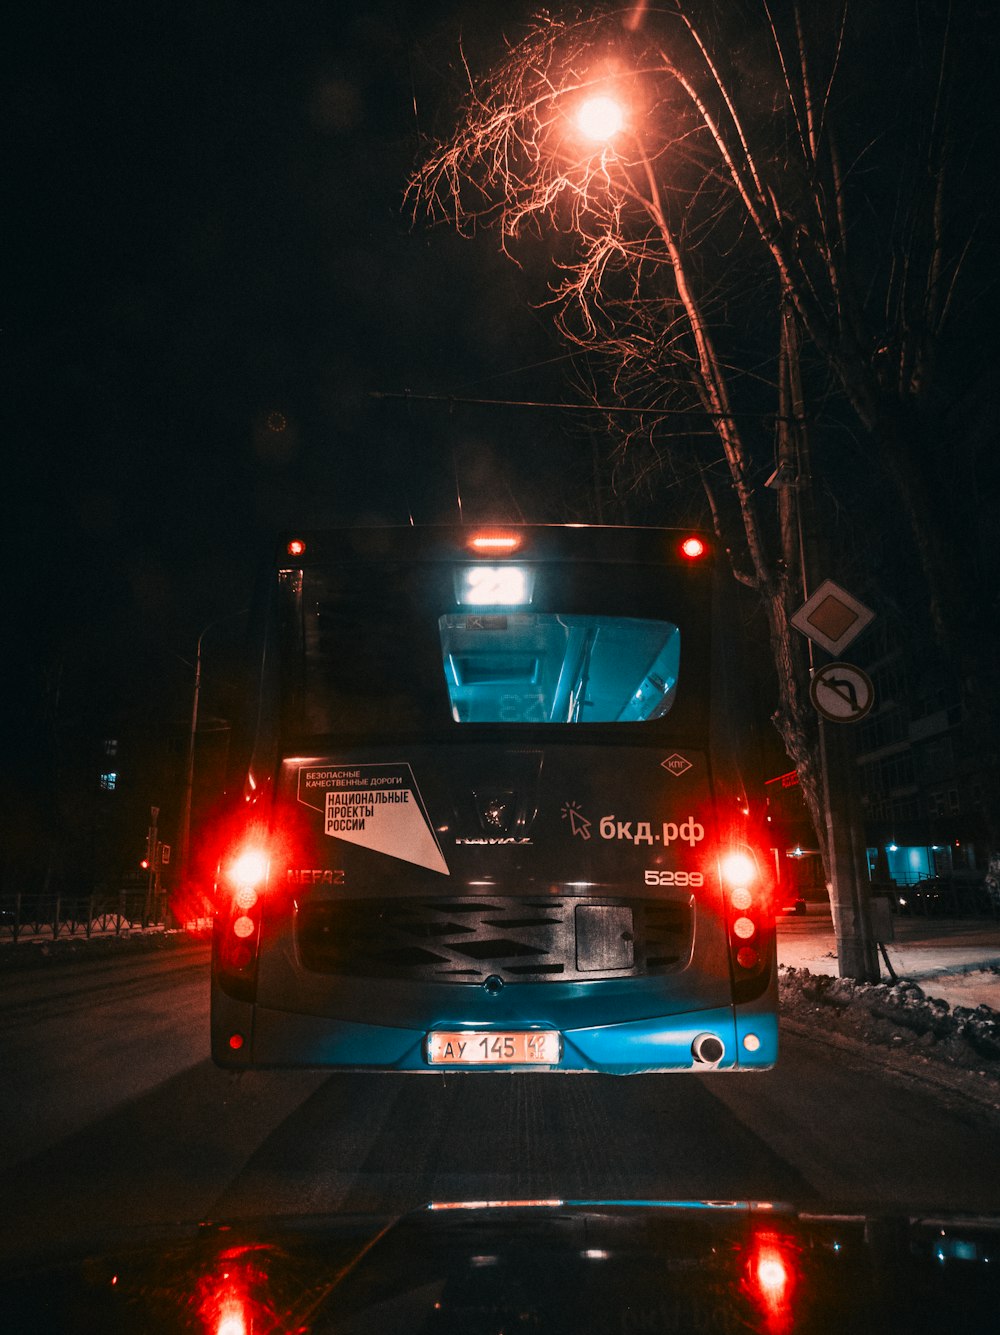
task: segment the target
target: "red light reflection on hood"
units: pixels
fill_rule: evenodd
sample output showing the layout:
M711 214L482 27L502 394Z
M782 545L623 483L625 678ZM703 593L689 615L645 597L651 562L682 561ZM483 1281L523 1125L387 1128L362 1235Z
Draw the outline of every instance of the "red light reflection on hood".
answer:
M751 1245L745 1279L746 1290L763 1317L768 1335L783 1335L794 1328L794 1304L800 1273L797 1247L791 1240L776 1233L762 1232L757 1235Z
M292 1331L301 1327L290 1327L281 1319L270 1296L267 1271L262 1264L269 1249L249 1246L229 1249L220 1255L212 1272L203 1276L196 1286L192 1305L206 1335L256 1335L260 1332Z

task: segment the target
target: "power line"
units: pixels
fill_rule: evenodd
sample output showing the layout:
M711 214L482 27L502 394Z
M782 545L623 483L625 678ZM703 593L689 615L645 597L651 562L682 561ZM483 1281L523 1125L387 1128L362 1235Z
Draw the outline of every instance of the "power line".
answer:
M407 391L369 391L371 399L468 405L513 407L580 412L587 411L621 414L694 417L706 416L715 421L727 420L732 421L746 420L796 423L798 418L763 412L713 413L703 409L693 409L593 404L569 404L560 402L476 397L441 394L418 394Z

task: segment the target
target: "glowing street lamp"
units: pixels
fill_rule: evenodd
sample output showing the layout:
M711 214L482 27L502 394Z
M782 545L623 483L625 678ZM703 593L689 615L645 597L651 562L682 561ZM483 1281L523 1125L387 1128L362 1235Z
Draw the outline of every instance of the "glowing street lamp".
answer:
M625 124L625 115L623 106L618 100L606 93L587 98L580 106L577 112L576 121L578 128L585 137L596 142L605 142L613 137L623 129Z

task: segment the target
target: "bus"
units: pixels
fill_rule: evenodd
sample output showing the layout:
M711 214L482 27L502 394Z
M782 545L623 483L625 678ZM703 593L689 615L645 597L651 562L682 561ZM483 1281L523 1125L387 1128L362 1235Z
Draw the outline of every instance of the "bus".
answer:
M771 1068L777 1057L777 983L774 910L758 807L751 799L753 727L738 705L748 666L712 540L704 533L602 526L497 525L363 528L299 533L283 538L267 578L254 651L251 721L240 764L241 786L220 837L212 958L212 1054L223 1067L308 1067L432 1073L459 1070L611 1073L749 1071Z

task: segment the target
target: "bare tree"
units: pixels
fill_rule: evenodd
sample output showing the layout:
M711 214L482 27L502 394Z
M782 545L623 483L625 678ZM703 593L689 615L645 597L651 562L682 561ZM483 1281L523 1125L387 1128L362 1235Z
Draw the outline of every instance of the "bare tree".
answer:
M850 172L863 173L872 138L851 143L851 172L844 169L833 126L851 26L847 6L806 27L797 5L748 0L715 18L716 7L679 0L653 10L642 6L536 19L495 67L477 79L466 66L467 89L453 132L430 145L409 186L414 206L465 231L493 225L507 251L531 228L551 238L552 270L546 299L563 336L604 371L604 383L619 402L639 408L625 443L662 442L697 465L714 525L738 578L756 591L766 616L780 695L775 721L801 781L831 879L834 861L827 839L816 723L808 704L803 647L788 618L803 596L800 497L781 489L761 508L761 467L776 460L802 479L809 441L801 370L804 344L846 401L901 498L927 571L935 628L944 643L949 634L938 537L919 482L908 469L902 419L930 393L935 347L952 307L965 251L946 251L944 115L932 100L924 154L935 165L930 184L916 189L914 162L902 165L887 195L900 240L885 245L878 221L869 225L879 244L852 236ZM947 27L936 37L937 102L944 102L951 38ZM865 977L873 964L865 943L842 950L842 970ZM709 421L711 435L674 430L678 422ZM864 189L858 192L874 220L886 211Z

